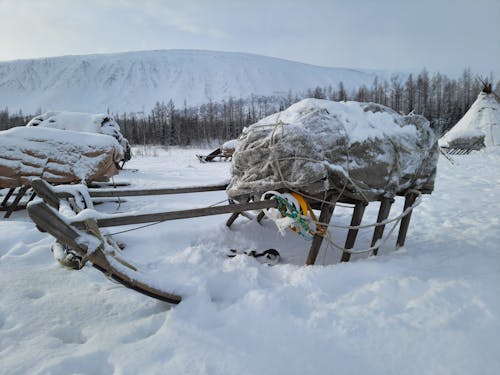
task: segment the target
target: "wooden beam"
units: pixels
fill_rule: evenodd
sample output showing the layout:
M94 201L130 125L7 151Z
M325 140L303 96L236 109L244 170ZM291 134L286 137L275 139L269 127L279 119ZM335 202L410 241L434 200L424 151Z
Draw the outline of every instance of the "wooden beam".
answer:
M28 213L30 217L39 229L49 233L62 243L69 246L83 256L86 254L87 248L77 242L77 238L81 235L65 221L64 221L56 210L50 207L44 201L38 201L28 205Z
M226 190L228 184L221 184L219 185L200 186L188 187L167 188L153 189L89 189L89 195L92 197L113 197L122 196L120 197L129 196L146 196L163 195L180 194L204 192L219 191Z
M216 215L268 208L277 207L277 200L266 200L262 201L227 205L177 211L155 213L147 214L115 216L107 218L97 219L97 223L99 227L108 227L135 224L139 224L157 222L206 216ZM82 223L75 223L76 226L81 227Z
M385 197L381 199L381 201L377 219L377 223L380 223L387 219L389 215L391 207L394 201L394 198L385 198ZM371 243L371 247L375 246L378 240L382 238L384 233L385 225L380 225L375 227ZM379 249L377 248L373 250L373 255L377 255Z
M350 226L360 226L364 212L367 205L365 202L357 202L354 207L353 213ZM353 249L359 229L349 229L348 233L344 247L346 249ZM350 260L351 255L348 251L344 251L341 258L341 262L346 262Z
M396 248L404 246L409 225L411 219L412 211L410 211L406 216L401 219L399 232L396 244ZM412 192L408 192L405 197L405 201L403 211L404 211L413 205L418 195Z
M312 241L308 256L306 260L306 265L314 265L322 243L324 236L319 235L315 234ZM329 224L335 208L335 203L333 202L329 204L324 202L322 205L320 216L318 220L321 223ZM326 231L329 228L326 226L317 225Z

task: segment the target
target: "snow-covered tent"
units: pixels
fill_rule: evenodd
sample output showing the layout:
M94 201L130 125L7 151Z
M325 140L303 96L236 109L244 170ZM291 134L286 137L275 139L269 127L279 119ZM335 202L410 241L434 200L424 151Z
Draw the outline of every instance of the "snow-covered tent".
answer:
M33 118L27 125L29 127L44 127L63 130L68 130L78 132L82 132L104 134L114 137L118 142L122 148L123 160L128 161L131 157L131 149L128 140L123 137L119 126L112 116L105 114L96 114L61 111L63 112L52 111L44 113Z
M500 101L491 90L481 91L476 100L460 121L443 136L439 141L439 145L444 148L454 149L477 150L486 147L500 145Z
M238 199L247 195L285 188L292 188L302 193L323 197L326 191L336 191L344 196L358 200L365 199L372 200L403 194L410 188L429 193L433 190L439 151L436 135L425 118L417 115L402 116L388 107L372 103L342 102L314 99L304 99L285 110L267 117L244 129L238 141L231 168L232 178L227 190L229 197Z

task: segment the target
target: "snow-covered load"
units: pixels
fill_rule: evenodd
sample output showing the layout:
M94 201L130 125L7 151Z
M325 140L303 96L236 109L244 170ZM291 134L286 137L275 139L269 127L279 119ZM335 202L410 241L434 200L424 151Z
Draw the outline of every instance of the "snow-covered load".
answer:
M123 149L123 161L128 161L131 157L131 148L127 139L122 135L120 127L111 115L103 114L96 114L76 112L58 111L50 111L37 116L28 122L27 127L42 127L80 132L104 134L114 137Z
M477 150L485 147L500 145L500 102L492 91L488 93L483 91L479 93L478 97L460 121L447 132L438 142L441 147L452 149Z
M221 145L221 153L225 156L230 157L234 154L237 144L237 139L234 139L227 141Z
M324 198L326 192L337 192L348 198L370 201L405 193L409 188L428 193L433 191L439 150L436 135L425 118L418 115L403 116L387 107L373 103L337 102L315 99L304 99L285 110L271 115L244 129L238 141L231 168L232 177L227 192L230 197L238 199L272 190L291 188L302 193Z
M0 188L13 188L25 185L30 186L33 178L41 178L52 183L70 183L74 182L104 180L118 173L117 165L119 161L123 159L123 149L116 139L107 135L55 129L40 127L18 127L0 132Z

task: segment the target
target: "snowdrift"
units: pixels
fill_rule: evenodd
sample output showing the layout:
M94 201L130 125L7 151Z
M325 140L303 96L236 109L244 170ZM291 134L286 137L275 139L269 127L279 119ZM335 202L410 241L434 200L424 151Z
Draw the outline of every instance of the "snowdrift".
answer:
M84 181L92 181L106 179L118 173L116 163L123 159L123 150L115 138L105 135L46 128L18 127L0 132L0 188L12 188L24 185L30 185L33 178L38 177L52 183L68 183Z
M303 193L322 197L326 191L340 191L346 198L376 200L383 196L390 197L403 193L409 189L417 189L428 194L433 191L439 150L436 137L426 118L416 115L402 116L387 107L371 103L341 102L313 99L305 99L280 112L265 118L243 130L234 155L231 170L232 177L227 192L231 198L240 199L251 194L289 187Z
M131 156L131 149L128 140L122 136L120 127L113 117L105 114L95 114L75 112L47 112L33 118L27 125L29 127L42 127L92 133L105 134L114 137L123 149L124 161L130 160Z
M446 148L469 149L480 149L484 147L495 146L500 145L500 103L493 93L489 93L481 92L476 100L460 121L443 136L439 141L439 145Z

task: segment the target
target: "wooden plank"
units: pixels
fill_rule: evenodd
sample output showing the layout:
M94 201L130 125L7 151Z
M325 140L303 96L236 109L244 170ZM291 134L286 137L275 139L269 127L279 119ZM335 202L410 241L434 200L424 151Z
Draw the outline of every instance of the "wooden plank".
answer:
M119 196L123 197L128 196L146 196L161 195L180 194L204 192L219 191L226 190L228 184L221 184L219 185L200 186L186 187L170 188L150 189L89 189L89 193L91 197L114 197Z
M396 248L404 246L409 225L411 219L412 211L410 211L406 216L401 219L400 227L396 244ZM418 195L412 192L406 194L404 206L403 212L404 211L413 205Z
M389 198L382 198L379 210L377 219L377 223L380 223L387 219L389 215L391 207L395 199ZM378 240L380 240L383 236L385 225L380 225L375 227L370 247L374 247ZM377 248L373 250L373 255L377 255L379 249Z
M114 216L109 218L98 219L97 222L99 227L108 227L135 224L139 224L165 221L198 217L216 215L268 208L277 207L277 200L265 200L267 201L262 201L227 205L178 211L164 212L147 214ZM75 223L78 227L82 224Z
M114 182L116 183L110 182L101 182L93 181L88 184L89 189L90 188L102 188L111 187L111 188L118 187L122 187L129 186L132 184L128 182Z
M28 207L28 214L39 230L49 233L62 243L68 245L83 256L85 255L87 249L82 245L78 244L76 240L80 235L77 231L65 222L54 208L49 207L44 201L31 203Z
M320 235L315 234L313 238L311 246L306 261L306 265L314 265L322 243L324 237ZM320 216L318 220L320 223L324 223L329 224L335 208L335 203L333 202L329 204L323 202L322 206ZM322 226L318 225L325 230L327 230L327 227Z
M364 212L367 205L365 202L357 202L355 205L352 217L350 226L360 226ZM353 249L359 229L349 229L348 233L344 247L346 249ZM348 252L344 251L341 258L341 262L346 262L350 260L351 254Z
M60 202L59 201L60 194L57 194L50 184L45 181L41 179L36 179L32 181L32 186L38 196L44 200L48 204L52 207L58 210ZM67 194L67 198L71 196L70 194Z
M29 187L25 185L26 186L22 186L19 190L14 201L13 202L9 207L5 215L4 214L4 218L9 218L10 216L16 209L17 208L20 201L25 194Z

